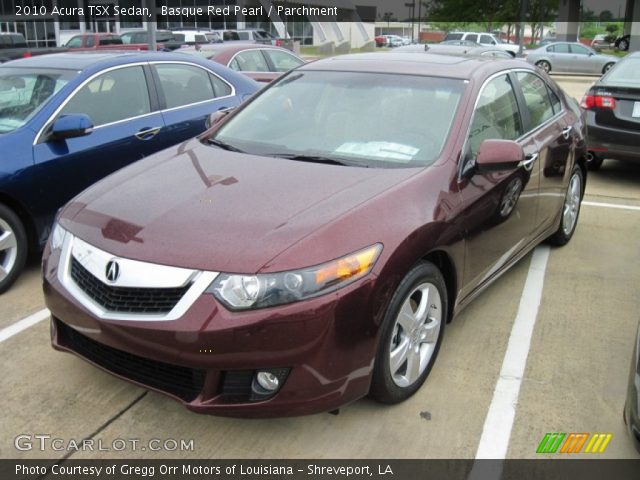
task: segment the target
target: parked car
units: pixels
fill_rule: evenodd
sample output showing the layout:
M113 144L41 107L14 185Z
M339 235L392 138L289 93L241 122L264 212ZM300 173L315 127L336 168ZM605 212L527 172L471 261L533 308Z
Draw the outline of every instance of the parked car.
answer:
M593 39L591 43L591 49L592 47L595 51L596 50L603 48L610 47L611 43L607 41L607 37L609 37L605 34L597 34Z
M218 64L194 57L169 53L103 53L89 54L64 53L12 61L0 66L0 151L4 152L0 172L0 292L6 290L20 273L28 252L40 252L50 232L54 215L61 206L84 188L114 171L139 159L192 137L205 130L208 116L221 108L234 107L260 87L255 82Z
M634 52L621 60L617 65L592 85L580 104L586 111L586 118L588 129L589 168L596 170L600 168L605 158L640 162L640 52Z
M579 73L602 74L607 72L619 59L615 56L600 54L588 47L580 43L574 42L558 42L527 51L526 60L530 63L535 65L546 72Z
M551 43L555 43L558 41L556 37L545 37L547 38L543 38L537 45L539 47L545 46L551 44Z
M0 63L19 58L23 58L65 51L65 49L56 47L43 47L35 48L29 47L24 36L19 33L0 32Z
M236 31L240 40L245 41L249 41L261 44L277 46L281 46L281 39L267 31L262 29L238 29Z
M190 29L188 30L172 30L173 34L181 36L181 43L185 45L210 44L223 43L222 36L218 33L210 30L198 30Z
M174 50L181 47L182 45L186 44L185 35L167 30L156 30L156 42L162 44L166 50ZM120 39L122 40L122 44L126 45L135 44L148 44L150 40L149 32L145 30L136 30L132 31L126 32L120 34Z
M614 44L615 48L622 51L626 51L629 49L630 41L630 34L629 34L618 37L615 41Z
M106 33L85 33L72 36L65 45L66 50L81 51L110 50L131 50L140 51L149 49L148 43L135 43L125 44L120 36L116 34ZM164 43L157 43L157 50L165 50Z
M467 40L444 40L446 41L439 42L438 45L460 46L469 47L478 47L482 46L478 43Z
M444 41L455 40L464 40L473 42L485 46L489 46L509 52L514 57L519 53L519 45L511 44L504 41L497 36L491 33L473 32L450 32L445 36Z
M385 39L385 46L392 48L404 46L404 43L401 36L395 35L382 35Z
M445 43L403 46L396 49L395 52L432 53L450 55L490 56L510 59L514 59L508 52L491 47L486 47L468 42L472 46L468 46L464 40L465 45L461 45L453 43Z
M279 77L284 73L305 63L303 59L284 48L249 44L224 44L220 45L205 45L180 49L180 52L200 56L215 61L232 69L240 72L259 82L267 83Z
M379 35L374 38L374 42L375 41L377 47L382 47L386 46L386 40L385 36L381 35Z
M633 353L631 360L631 366L629 374L628 391L624 411L624 420L635 447L640 455L640 326L639 326Z
M583 126L578 106L543 73L523 61L423 54L372 53L333 57L305 64L274 82L234 112L217 114L206 134L117 172L76 197L60 214L43 259L45 301L52 314L52 342L55 349L71 352L120 377L172 397L197 412L242 416L298 415L335 409L368 394L383 403L397 403L416 393L433 367L447 322L493 281L545 239L562 246L575 232L585 182Z

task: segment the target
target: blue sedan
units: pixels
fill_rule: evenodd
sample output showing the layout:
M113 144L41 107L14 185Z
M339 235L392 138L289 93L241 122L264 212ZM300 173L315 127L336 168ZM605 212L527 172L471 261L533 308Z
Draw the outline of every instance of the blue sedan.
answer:
M112 52L108 53L64 53L18 60L0 65L0 293L9 288L22 269L29 251L38 252L46 243L56 211L79 192L110 173L146 156L195 136L204 131L210 114L216 111L234 107L260 88L259 84L243 75L211 61L178 53L155 52L151 53Z

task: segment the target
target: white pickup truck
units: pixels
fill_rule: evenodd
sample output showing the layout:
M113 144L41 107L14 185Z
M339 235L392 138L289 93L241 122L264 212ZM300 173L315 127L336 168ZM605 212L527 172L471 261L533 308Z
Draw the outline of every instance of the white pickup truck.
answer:
M444 39L445 41L454 40L464 40L474 42L484 46L492 46L498 49L507 51L515 57L518 53L519 47L518 45L506 43L492 33L474 32L449 32Z

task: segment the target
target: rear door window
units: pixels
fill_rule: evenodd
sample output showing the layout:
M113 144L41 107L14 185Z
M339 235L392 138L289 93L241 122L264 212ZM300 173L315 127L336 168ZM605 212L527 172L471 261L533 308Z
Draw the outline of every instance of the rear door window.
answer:
M529 114L530 122L530 129L536 128L554 116L554 108L549 94L549 90L546 84L541 78L534 74L525 72L518 72L517 77L523 93Z
M253 72L266 72L270 71L269 67L261 51L257 49L253 50L248 50L241 52L235 56L234 61L229 67L238 71Z
M155 66L160 82L164 96L167 109L180 107L197 103L232 94L232 88L220 78L204 69L192 65L176 64L157 64Z
M269 58L274 66L276 72L286 72L304 63L304 61L288 53L278 50L267 49L263 51Z

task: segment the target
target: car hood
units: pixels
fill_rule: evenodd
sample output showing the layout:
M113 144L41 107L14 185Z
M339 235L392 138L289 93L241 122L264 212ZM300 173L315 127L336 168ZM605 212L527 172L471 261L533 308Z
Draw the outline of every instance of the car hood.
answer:
M118 257L204 270L246 273L258 272L266 263L303 238L415 174L416 169L381 169L338 166L240 154L201 144L198 140L192 140L136 163L108 177L84 192L67 205L60 218L61 225L87 242ZM315 259L311 251L307 259L309 265L331 259Z

